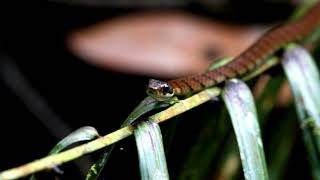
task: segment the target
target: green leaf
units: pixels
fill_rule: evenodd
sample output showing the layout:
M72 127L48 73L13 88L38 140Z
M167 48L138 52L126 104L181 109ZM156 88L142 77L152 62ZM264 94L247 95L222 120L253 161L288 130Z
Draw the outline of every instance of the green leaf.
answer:
M227 82L223 92L222 96L227 107L229 113L231 117L233 128L234 128L238 144L245 178L251 180L257 180L268 179L268 175L266 165L263 147L257 116L254 100L250 91L246 84L239 80L234 79Z
M96 162L91 166L89 171L87 175L86 176L86 180L94 180L98 178L106 163L107 162L110 155L114 147L114 144L110 145L112 146L107 146L104 150L104 151Z
M137 126L137 128L134 132L136 143L138 150L139 161L141 176L141 180L165 180L169 179L169 176L167 168L165 155L163 147L161 132L158 124L148 121L144 122L140 122Z
M82 127L71 133L66 137L61 140L49 153L50 154L56 154L58 153L67 147L73 144L74 143L95 139L97 137L99 137L99 135L96 129L92 127L88 126L84 126L86 127Z
M171 103L157 101L153 98L149 96L148 96L139 104L127 118L122 124L121 127L124 127L129 125L133 123L140 117L144 114L153 110L169 106L170 104ZM104 167L107 162L108 159L114 148L114 143L113 145L106 147L101 155L97 161L97 162L92 165L86 177L86 180L96 180L99 176Z
M172 103L170 103L163 101L158 101L153 98L149 96L148 96L139 104L127 118L123 124L122 123L121 127L124 127L130 124L131 124L140 117L148 112L152 111L152 110L161 108L166 107L176 102L176 98L175 100L174 98Z
M309 53L301 47L294 45L290 45L287 49L284 55L284 59L282 62L286 75L289 81L292 92L294 96L295 104L303 133L305 144L308 152L309 158L312 168L313 174L316 179L320 178L320 134L320 80L319 73L313 60Z
M99 137L99 135L96 129L92 127L88 126L86 126L78 129L71 133L56 144L53 149L49 152L49 155L54 154L56 154L60 152L67 147L75 143L83 141L91 140L97 138L95 137ZM52 168L57 172L60 173L64 173L58 168L56 167ZM30 180L36 180L35 174L30 177Z

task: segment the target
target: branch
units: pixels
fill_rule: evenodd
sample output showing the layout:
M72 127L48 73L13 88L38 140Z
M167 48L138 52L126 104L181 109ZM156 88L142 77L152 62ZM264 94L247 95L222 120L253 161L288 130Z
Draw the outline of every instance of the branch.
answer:
M15 179L27 176L36 172L41 171L46 169L50 169L56 166L70 161L78 158L84 155L95 151L105 147L121 140L133 134L133 130L135 129L135 126L129 125L102 137L95 140L87 143L65 151L58 154L51 155L40 159L12 169L6 170L0 173L0 180ZM149 117L150 120L156 123L160 123L191 109L204 103L210 100L219 95L221 92L220 88L215 87L203 91L184 100L182 100L178 103L170 107L165 110L154 115Z

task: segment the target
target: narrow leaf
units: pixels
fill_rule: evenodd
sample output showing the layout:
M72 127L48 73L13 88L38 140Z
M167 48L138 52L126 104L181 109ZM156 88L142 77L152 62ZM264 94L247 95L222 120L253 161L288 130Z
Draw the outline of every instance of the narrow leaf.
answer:
M246 84L239 80L234 79L227 82L224 90L222 95L228 110L231 117L233 128L234 128L238 144L245 178L251 180L259 180L268 179L268 175L266 165L263 147L257 116L254 100L250 91Z
M87 175L86 176L86 180L94 180L98 179L98 178L104 167L111 153L114 148L114 144L111 145L106 147L105 147L103 152L97 161L91 166L89 171Z
M319 73L313 60L309 53L304 49L295 45L289 46L284 55L284 59L282 62L286 75L288 79L294 96L296 108L298 113L298 115L303 132L304 139L311 165L313 173L313 175L316 179L320 179L320 156L319 152L320 148L320 86L320 80Z
M135 137L138 150L141 178L143 180L165 180L169 179L169 176L167 168L165 155L163 147L161 132L158 124L148 121L142 122L137 125L137 128L134 132Z
M99 136L99 135L96 129L92 127L88 126L86 126L78 129L71 133L56 144L53 149L49 152L49 155L54 154L56 154L60 152L67 147L75 143L88 140L91 140ZM58 173L62 174L64 172L61 170L56 166L52 168ZM30 177L30 180L36 180L35 174Z
M58 153L67 147L73 144L78 142L90 140L94 139L99 136L99 135L96 129L92 127L88 126L84 126L86 127L82 127L71 133L66 137L61 140L49 153L50 154L54 154Z
M170 105L170 103L164 102L166 101L162 102L158 101L153 98L149 96L148 96L139 104L127 118L123 124L122 123L121 127L124 127L132 123L136 120L141 116L146 113L152 111L152 110L161 108L166 107ZM171 102L174 103L175 101Z
M149 96L148 96L137 106L122 124L121 127L124 127L129 125L135 122L138 118L147 113L155 109L166 107L170 105L170 103L157 101L153 98ZM86 180L96 180L99 176L104 167L107 162L108 159L114 148L114 143L113 145L106 147L103 152L99 158L91 167L86 177Z

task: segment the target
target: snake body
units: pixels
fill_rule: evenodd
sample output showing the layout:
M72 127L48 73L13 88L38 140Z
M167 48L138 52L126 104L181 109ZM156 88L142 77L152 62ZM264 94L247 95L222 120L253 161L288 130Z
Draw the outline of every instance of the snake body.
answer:
M294 42L299 43L318 29L320 25L320 1L312 7L302 16L295 20L274 28L267 32L247 49L228 63L211 71L206 72L202 74L184 77L164 82L166 84L160 83L163 81L152 80L149 82L149 86L147 92L150 95L159 100L166 99L165 95L171 96L170 92L173 92L172 95L188 95L219 84L229 79L236 77L241 77L250 73L266 62L268 56L283 48L286 44ZM159 92L164 90L167 92Z
M281 48L287 44L291 42L298 42L302 40L307 36L313 32L320 24L320 3L318 3L313 7L303 16L297 20L286 24L276 28L268 32L258 40L246 50L229 63L223 66L212 71L197 75L171 80L167 82L173 89L176 95L183 95L200 91L204 89L218 84L226 80L236 77L242 76L252 71L257 67L264 63L264 60L266 60L267 56L273 53Z

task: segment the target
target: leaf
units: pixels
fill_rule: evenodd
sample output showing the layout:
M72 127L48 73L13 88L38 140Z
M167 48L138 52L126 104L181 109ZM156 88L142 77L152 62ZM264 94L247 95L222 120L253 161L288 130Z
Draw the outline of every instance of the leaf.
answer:
M254 100L250 91L246 84L239 80L234 79L227 82L223 92L222 96L227 107L229 113L231 117L233 128L234 128L238 144L245 178L250 180L255 179L268 179L268 173L267 171L264 153L261 137Z
M138 105L122 124L121 127L124 127L129 125L133 123L140 117L144 114L145 114L155 109L156 109L164 107L171 105L170 104L166 102L161 102L157 101L153 98L148 96ZM105 165L114 147L114 143L113 145L106 147L103 152L99 158L91 167L86 177L86 180L96 180L99 176Z
M148 112L152 111L152 110L161 108L166 107L170 105L171 104L164 101L160 102L149 96L148 96L139 104L127 118L123 124L122 123L121 127L124 127L130 124L131 124L140 117ZM174 103L175 99L173 102Z
M320 142L320 80L319 73L313 60L309 53L303 48L296 45L290 45L287 49L284 55L284 59L282 62L286 75L289 81L292 92L294 96L295 104L300 122L300 126L302 127L304 139L308 153L312 169L313 175L316 179L320 178L320 160L319 158Z
M84 126L86 127L82 127L71 133L66 137L61 140L49 153L50 154L56 154L58 153L67 147L74 143L90 140L94 139L99 136L99 135L96 129L92 127L88 126Z
M67 147L75 143L88 140L91 140L97 137L99 137L99 135L96 129L92 127L88 126L86 126L78 129L71 133L56 144L53 149L49 152L49 155L54 154L56 154L60 152ZM57 167L53 167L54 170L58 173L62 174L64 172L61 170ZM35 175L34 175L30 177L30 180L36 180Z
M148 121L144 122L140 122L137 126L137 128L134 132L136 143L138 149L139 161L141 176L141 180L168 180L169 178L164 150L163 148L162 137L160 129L158 124Z

